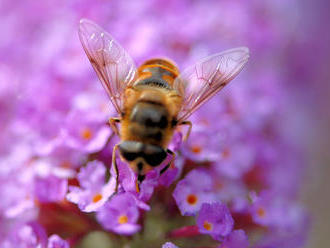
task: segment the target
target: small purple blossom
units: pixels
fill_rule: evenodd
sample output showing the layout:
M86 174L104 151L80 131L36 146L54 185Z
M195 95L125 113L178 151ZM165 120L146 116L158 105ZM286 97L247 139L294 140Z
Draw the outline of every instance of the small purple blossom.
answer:
M219 141L221 140L221 136L219 133L215 132L210 128L206 126L200 125L194 125L194 132L192 132L189 138L185 144L184 142L183 151L184 155L196 161L201 162L207 161L212 162L217 161L220 156L219 150L221 149L221 144Z
M181 146L183 141L183 137L182 132L174 132L174 134L172 138L172 140L169 145L168 148L174 152L178 151L179 150Z
M116 179L112 176L109 181L105 184L105 175L106 169L102 162L96 161L92 161L87 164L86 167L82 168L78 174L78 179L81 187L72 186L68 187L70 192L67 195L67 199L72 202L77 204L82 211L87 212L92 212L97 210L102 207L105 202L115 193Z
M16 247L22 247L33 248L38 247L42 248L46 247L47 242L47 238L46 233L42 226L36 222L31 222L29 223L21 223L16 225L7 236L5 240L1 241L0 239L0 243L1 247L7 248Z
M129 192L133 196L136 201L136 205L140 208L146 210L150 210L150 208L145 202L149 200L153 192L155 185L157 185L157 173L154 171L146 177L142 184L138 187L137 180L137 176L127 163L118 158L117 163L119 175L119 192ZM116 175L113 165L110 170L112 175Z
M159 184L165 186L165 187L169 187L173 182L175 180L179 173L179 168L170 166L164 173L160 175L159 180ZM176 164L178 164L177 162Z
M106 125L106 121L102 118L97 115L84 111L77 110L72 112L67 118L67 125L63 130L62 128L61 137L63 141L68 147L90 153L99 151L105 146L108 139L111 133L110 127Z
M216 240L221 241L223 237L227 236L233 230L234 221L229 210L225 204L218 202L208 204L210 203L204 203L201 208L198 215L197 220L197 224L201 233L210 235Z
M60 201L64 199L67 192L67 181L66 179L62 179L52 175L49 176L45 178L43 178L39 177L35 179L35 183L34 187L35 195L40 202L56 202Z
M263 191L258 195L254 194L250 195L253 201L250 211L254 222L260 225L270 227L274 229L291 231L292 232L299 229L303 225L305 225L306 219L306 214L303 208L297 204L293 203L289 200L282 197L270 191Z
M275 211L277 212L286 210L276 204L274 204L274 199L275 195L271 192L267 191L263 191L257 196L254 192L250 194L253 201L253 205L251 209L252 213L251 214L255 222L262 225L269 226L275 224L274 221L274 217Z
M48 241L47 248L68 248L70 247L68 242L62 239L62 238L55 234L51 235L48 239Z
M129 193L123 193L121 194L116 194L111 200L106 203L103 207L97 214L97 218L104 228L119 234L125 235L129 235L133 234L139 230L140 226L136 223L139 217L139 213L134 196Z
M146 174L146 176L142 183L140 185L139 199L140 199L145 202L149 201L153 194L155 187L158 185L159 181L159 174L157 171L153 170Z
M23 166L19 168L21 174L14 173L10 172L0 176L0 196L2 200L0 203L0 214L10 219L19 217L28 216L34 212L36 203L34 196L33 184L34 174L33 168L27 168Z
M247 248L249 247L249 243L248 238L244 231L242 230L233 230L229 235L224 238L219 248Z
M254 159L254 152L249 144L245 144L241 141L237 141L232 144L226 144L222 149L220 157L217 164L214 166L220 175L224 175L231 178L241 178L246 172L250 170L253 165Z
M163 247L161 248L178 248L178 246L177 246L171 242L167 242L161 246Z
M133 193L137 192L137 183L136 185L137 180L137 176L134 172L129 166L129 165L119 158L116 159L116 160L119 176L119 184L123 191L131 192ZM114 166L113 164L111 168L111 173L112 175L116 175L116 174Z
M215 201L215 195L211 191L212 183L211 178L205 171L201 170L194 170L189 173L185 178L178 183L173 193L173 196L179 208L182 215L194 215L198 212L201 207L203 203Z

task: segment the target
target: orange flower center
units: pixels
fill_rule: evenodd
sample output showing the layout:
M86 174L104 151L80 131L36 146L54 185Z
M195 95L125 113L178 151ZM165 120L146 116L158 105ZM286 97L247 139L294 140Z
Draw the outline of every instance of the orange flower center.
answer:
M201 124L208 126L209 124L209 120L205 119L203 119L199 122L201 122Z
M222 152L222 157L225 159L230 157L231 153L229 149L228 148L224 148L224 150Z
M98 193L99 194L94 195L93 200L91 200L95 203L101 200L102 199L102 195Z
M40 203L38 199L34 199L33 201L36 206L40 206Z
M266 215L266 214L265 210L261 207L260 206L257 210L257 215L262 218Z
M221 190L224 186L225 185L221 182L217 181L215 183L215 188L219 190Z
M196 204L198 200L197 196L193 194L189 194L186 199L187 202L191 205L192 205Z
M91 129L86 127L87 128L83 128L81 132L81 137L86 140L88 140L92 138L92 133Z
M65 168L70 168L71 166L71 162L67 160L65 160L61 162L60 167Z
M201 147L197 145L193 145L191 148L191 151L194 153L199 154L202 150L202 148Z
M213 229L213 225L209 222L208 221L204 221L203 226L207 231L211 231Z
M128 222L128 217L125 215L121 215L120 217L119 215L118 222L120 224L124 224Z

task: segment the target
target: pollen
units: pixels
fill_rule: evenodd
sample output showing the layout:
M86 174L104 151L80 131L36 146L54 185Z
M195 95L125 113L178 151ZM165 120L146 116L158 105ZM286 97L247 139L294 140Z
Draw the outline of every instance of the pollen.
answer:
M92 133L91 129L86 127L87 128L83 128L81 132L81 137L86 140L88 140L92 138Z
M257 209L257 215L262 218L266 215L266 212L264 208L260 207Z
M92 200L94 203L95 203L101 200L102 199L102 195L98 193L99 194L94 195L94 196Z
M193 145L191 148L191 151L196 154L199 154L202 150L202 148L201 147L197 145Z
M213 229L213 225L209 222L208 221L204 221L203 226L207 231L211 231Z
M196 204L198 200L197 196L193 194L189 194L186 199L186 201L189 203L187 204L194 205Z
M118 218L118 223L120 224L124 224L128 222L128 218L124 213L122 216L121 214Z

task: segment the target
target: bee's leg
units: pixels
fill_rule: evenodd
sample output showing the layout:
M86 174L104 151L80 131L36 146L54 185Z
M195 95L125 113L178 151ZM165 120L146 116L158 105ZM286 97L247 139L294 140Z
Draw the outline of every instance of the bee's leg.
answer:
M175 155L176 156L174 152L169 149L167 149L167 153L168 153L172 156L171 160L160 172L160 174L163 174L172 164L175 159Z
M139 193L140 193L140 186L139 185L141 182L140 183L137 179L135 185L136 183L135 187L136 185L136 192Z
M181 125L186 125L190 126L188 128L188 130L186 134L183 139L183 141L186 141L188 138L190 134L192 127L192 123L189 121L184 121L178 124Z
M116 183L115 192L117 192L119 183L119 172L118 167L116 161L116 152L118 148L118 144L116 144L113 149L112 156L112 164L114 167L115 172L116 176Z
M109 122L110 126L113 131L113 132L119 136L119 131L117 126L116 123L120 123L121 122L121 118L115 117L114 119L113 117L109 119Z

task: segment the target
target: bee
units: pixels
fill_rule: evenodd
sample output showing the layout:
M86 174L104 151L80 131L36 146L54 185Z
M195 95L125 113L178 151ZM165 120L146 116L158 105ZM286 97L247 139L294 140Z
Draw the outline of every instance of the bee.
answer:
M148 171L162 164L170 153L173 157L168 165L173 162L175 155L168 147L176 128L186 124L188 128L185 139L189 136L193 124L187 120L189 116L231 81L242 69L249 57L249 50L245 47L240 47L215 54L201 60L181 73L173 62L167 59L157 58L148 60L137 68L133 60L123 48L106 31L90 20L81 19L78 32L80 40L88 58L110 99L119 116L109 120L110 125L114 132L119 135L121 142L113 147L112 163L116 173L118 188L118 170L116 162L116 151L119 150L120 157L128 163L138 176L138 181L141 182ZM118 131L117 123L121 123L121 127Z

